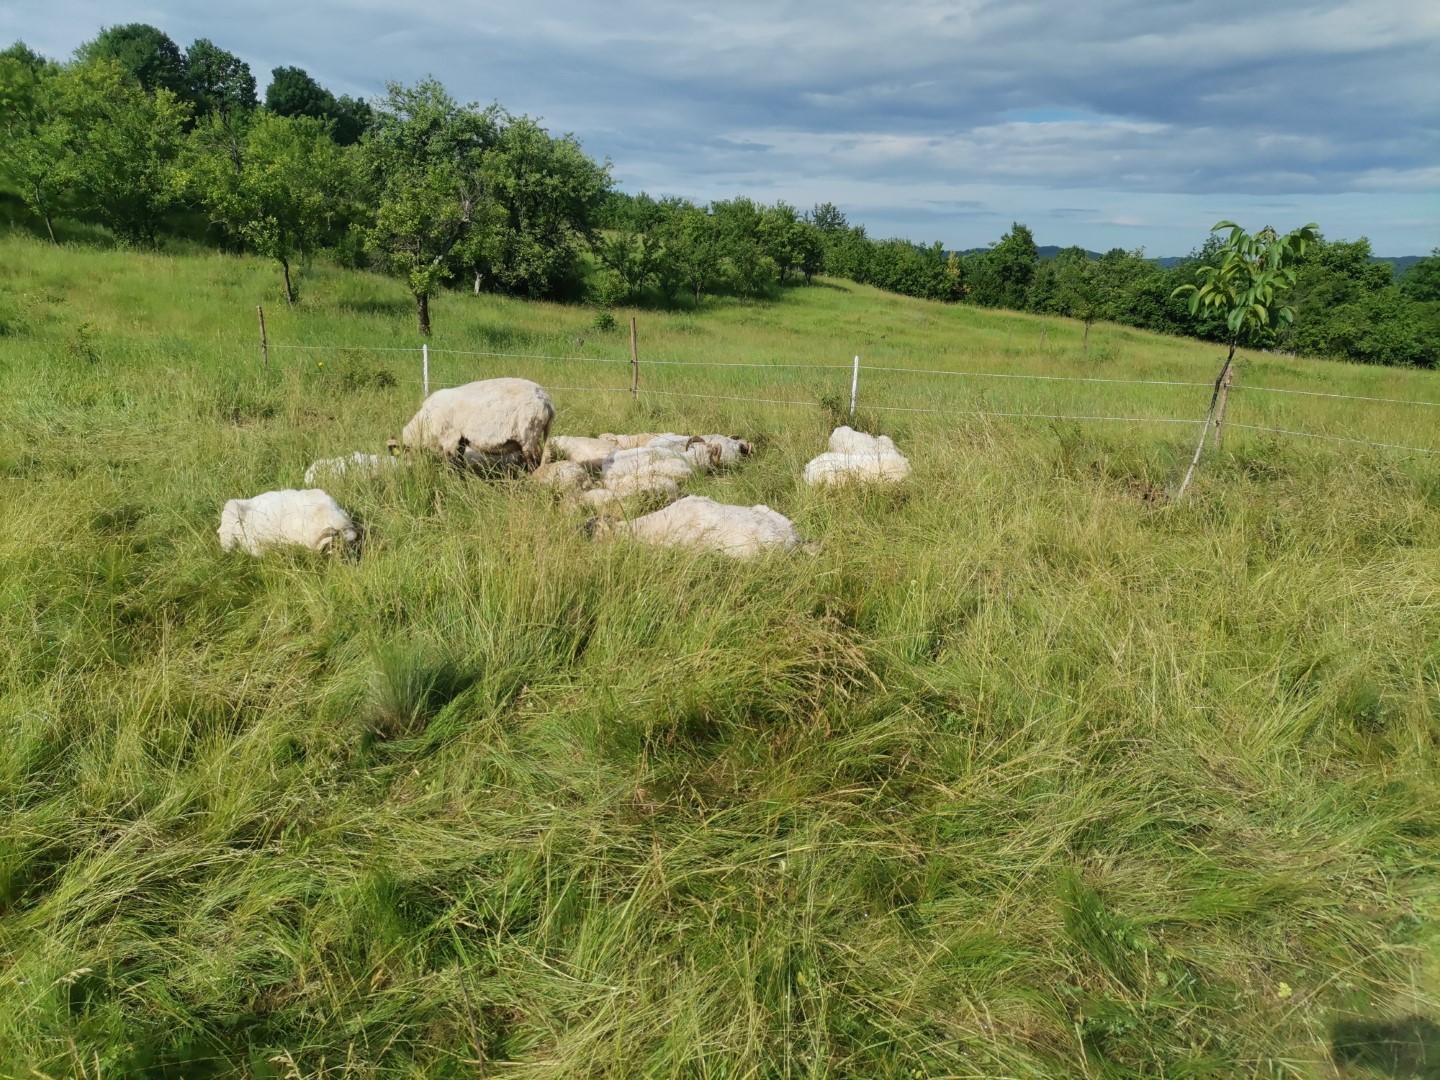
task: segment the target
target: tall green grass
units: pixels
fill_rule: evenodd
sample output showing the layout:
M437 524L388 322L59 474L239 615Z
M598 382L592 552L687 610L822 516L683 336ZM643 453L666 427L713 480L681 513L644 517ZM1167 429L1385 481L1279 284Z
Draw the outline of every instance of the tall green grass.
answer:
M19 1076L1041 1077L1433 1075L1440 845L1440 466L1421 457L1232 432L1179 506L1165 497L1199 433L1187 427L1000 420L976 410L1200 417L1209 389L980 381L861 371L863 421L897 437L916 473L900 490L812 492L798 478L848 400L849 364L1208 382L1218 366L1209 347L1103 326L1084 355L1077 327L997 312L937 307L846 285L787 290L780 302L640 315L642 358L835 365L835 370L643 366L642 384L699 398L556 389L557 431L724 430L755 440L756 458L691 490L782 510L821 546L819 555L744 562L589 541L575 516L524 482L478 482L433 465L328 486L366 530L360 558L224 555L213 534L224 499L294 485L312 458L384 445L419 403L419 366L407 300L391 281L315 267L286 311L270 268L252 260L88 252L4 239L0 255L0 1074ZM593 332L586 310L455 294L435 304L434 382L516 373L555 386L628 388L626 366L452 355L444 349L628 359L628 336ZM1238 392L1232 420L1437 446L1426 410ZM1320 391L1440 399L1434 376L1255 356L1244 380ZM254 304L265 302L272 344L390 346L407 352L275 349L260 369ZM824 401L825 407L749 404L732 396Z

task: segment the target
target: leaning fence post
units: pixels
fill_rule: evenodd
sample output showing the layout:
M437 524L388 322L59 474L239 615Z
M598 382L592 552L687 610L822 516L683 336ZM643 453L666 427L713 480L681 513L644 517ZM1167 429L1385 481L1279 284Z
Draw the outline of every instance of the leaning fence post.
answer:
M630 320L630 336L632 379L631 392L632 398L638 396L639 373L638 366L637 321L633 315Z
M268 369L268 344L265 321L263 311L263 305L257 305L257 312L259 319L259 323L261 343L263 366Z
M1213 446L1217 451L1223 446L1223 427L1225 419L1229 393L1234 380L1234 365L1228 365L1221 383L1214 424Z
M422 344L422 393L424 398L428 398L429 394L429 374L428 351L428 344Z
M858 375L860 362L860 358L857 354L854 358L852 376L852 387L849 412L849 416L853 417L855 412L858 387Z

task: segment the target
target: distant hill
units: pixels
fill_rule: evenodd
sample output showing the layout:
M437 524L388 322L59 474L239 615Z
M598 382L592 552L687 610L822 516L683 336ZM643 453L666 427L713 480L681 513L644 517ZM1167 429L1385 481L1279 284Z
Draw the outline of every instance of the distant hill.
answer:
M1372 257L1371 262L1389 262L1392 266L1394 275L1397 279L1423 256L1412 255L1396 257ZM1191 256L1157 257L1151 261L1164 268L1168 269L1187 261ZM1038 246L1039 257L1043 259L1054 259L1063 248L1056 245ZM985 252L989 248L979 247L960 251L959 255L966 256ZM1101 253L1087 250L1087 255L1093 259L1100 259Z

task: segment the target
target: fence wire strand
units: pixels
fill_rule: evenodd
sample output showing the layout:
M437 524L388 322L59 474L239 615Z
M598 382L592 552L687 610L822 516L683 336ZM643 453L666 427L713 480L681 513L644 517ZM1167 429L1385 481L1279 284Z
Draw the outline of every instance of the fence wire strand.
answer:
M863 404L861 411L941 415L961 417L1121 423L1203 425L1204 418L1148 417L930 408ZM1129 379L916 368L866 365L862 369L869 372L1053 382L1197 388L1212 388L1213 382ZM1440 450L1344 436L1231 421L1225 426L1234 429L1429 455L1440 455ZM640 362L645 366L852 371L851 365L768 363L647 359ZM1241 383L1232 388L1236 391L1251 391L1384 404L1440 406L1440 401L1340 394ZM638 393L649 396L788 406L823 407L823 403L804 399L780 399L647 389L642 386ZM431 348L429 356L476 356L494 358L629 364L631 359L566 356L511 352ZM415 353L418 347L270 343L269 348L309 351L353 351ZM568 392L631 393L628 387L584 386L552 386L547 389ZM451 389L460 384L445 384L432 389Z

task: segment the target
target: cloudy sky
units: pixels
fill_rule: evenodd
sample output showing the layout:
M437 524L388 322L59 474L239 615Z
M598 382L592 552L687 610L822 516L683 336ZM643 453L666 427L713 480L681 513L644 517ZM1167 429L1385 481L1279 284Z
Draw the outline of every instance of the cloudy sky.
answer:
M386 80L410 81L434 73L459 97L543 117L553 131L573 131L594 156L611 159L621 188L705 199L742 194L801 205L832 200L876 236L900 235L962 248L993 243L1015 219L1030 225L1040 243L1143 247L1152 255L1184 254L1222 217L1285 229L1313 220L1331 237L1369 236L1380 255L1423 254L1440 244L1440 7L1438 0L1273 1L1235 0L919 0L886 4L870 0L731 0L723 5L632 0L544 0L415 5L394 0L247 0L226 5L179 0L0 0L0 35L62 58L106 24L143 20L163 28L183 46L202 36L245 57L263 88L274 66L298 64L337 93L374 95Z

